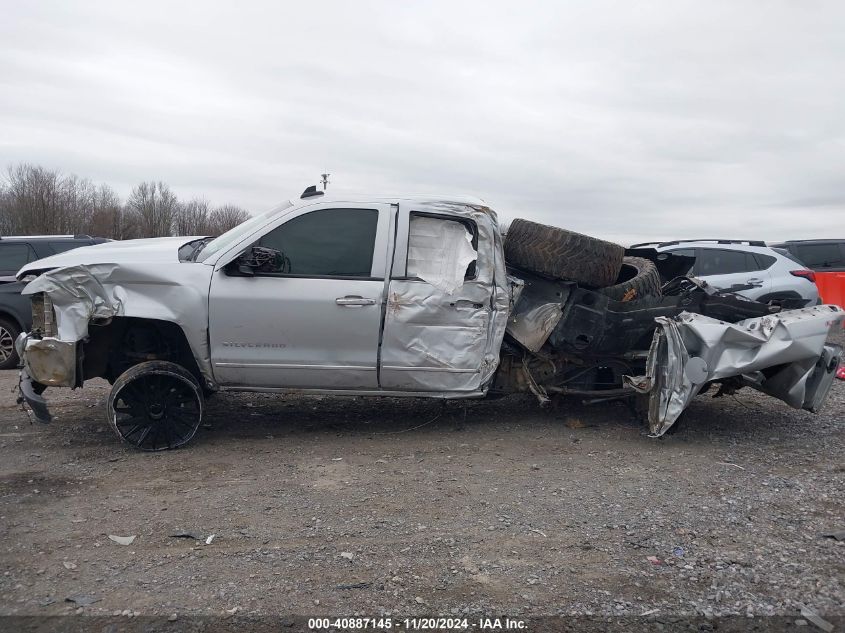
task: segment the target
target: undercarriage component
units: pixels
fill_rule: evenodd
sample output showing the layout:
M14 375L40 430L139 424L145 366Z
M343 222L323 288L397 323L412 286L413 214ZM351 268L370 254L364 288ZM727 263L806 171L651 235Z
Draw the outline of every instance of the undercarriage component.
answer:
M107 403L107 415L109 422L123 440L141 450L154 451L176 448L185 444L192 439L201 422L204 402L201 388L193 375L181 366L165 361L149 361L134 366L121 375L114 384Z
M591 396L595 397L610 396L634 396L638 393L624 383L624 376L636 373L631 364L619 359L597 359L590 363L585 364L556 355L547 347L542 354L528 354L523 352L515 345L506 343L494 384L490 391L494 393L531 392L542 402L546 401L549 394Z
M549 337L549 343L559 352L587 357L613 357L648 348L656 325L655 317L675 317L683 311L699 314L732 323L746 319L765 316L781 310L779 306L770 306L734 295L708 291L691 280L684 278L664 286L662 297L654 297L628 302L616 302L599 293L579 288L572 291L570 299L563 308L561 318Z

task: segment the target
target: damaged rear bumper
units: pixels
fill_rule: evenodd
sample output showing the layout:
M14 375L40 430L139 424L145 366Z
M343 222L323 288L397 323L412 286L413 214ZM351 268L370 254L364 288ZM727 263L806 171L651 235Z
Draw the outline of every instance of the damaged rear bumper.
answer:
M843 354L842 347L826 343L831 328L845 320L845 312L837 306L823 305L744 320L733 324L697 314L684 312L676 317L659 317L644 376L626 378L626 382L638 392L649 394L649 427L652 435L661 436L671 427L697 394L711 382L721 382L735 388L748 386L781 400L795 408L818 412L826 400Z

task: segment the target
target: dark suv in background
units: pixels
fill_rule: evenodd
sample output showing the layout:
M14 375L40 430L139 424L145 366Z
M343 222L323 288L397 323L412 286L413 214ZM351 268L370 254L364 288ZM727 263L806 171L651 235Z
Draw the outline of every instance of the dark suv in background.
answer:
M815 281L824 303L838 305L845 308L845 239L815 239L813 240L792 240L771 245L774 250L786 253L814 271Z
M845 271L845 240L829 239L819 239L817 240L792 240L780 243L769 244L773 248L787 251L809 268L817 272L824 272Z
M16 280L15 275L27 263L76 248L111 241L105 238L94 238L87 235L50 235L48 236L12 236L0 237L0 369L9 369L18 366L18 357L13 346L18 333L30 329L31 311L29 298L20 294L25 284Z

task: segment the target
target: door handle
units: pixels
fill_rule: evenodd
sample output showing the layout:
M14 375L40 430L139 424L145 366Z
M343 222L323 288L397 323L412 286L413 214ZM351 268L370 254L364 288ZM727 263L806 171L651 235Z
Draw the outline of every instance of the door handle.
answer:
M340 306L355 307L375 305L376 300L371 298L366 298L359 296L347 295L349 296L340 297L335 300L336 304Z
M753 286L760 287L763 285L763 280L758 278L751 278L746 281L746 283Z

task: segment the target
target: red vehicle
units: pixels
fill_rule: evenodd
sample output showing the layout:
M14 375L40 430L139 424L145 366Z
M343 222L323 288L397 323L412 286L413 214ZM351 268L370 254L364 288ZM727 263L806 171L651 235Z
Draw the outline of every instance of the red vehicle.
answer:
M808 268L814 271L816 284L824 304L834 304L845 307L845 239L818 239L816 240L791 240L786 242L769 245L774 248L788 253Z

